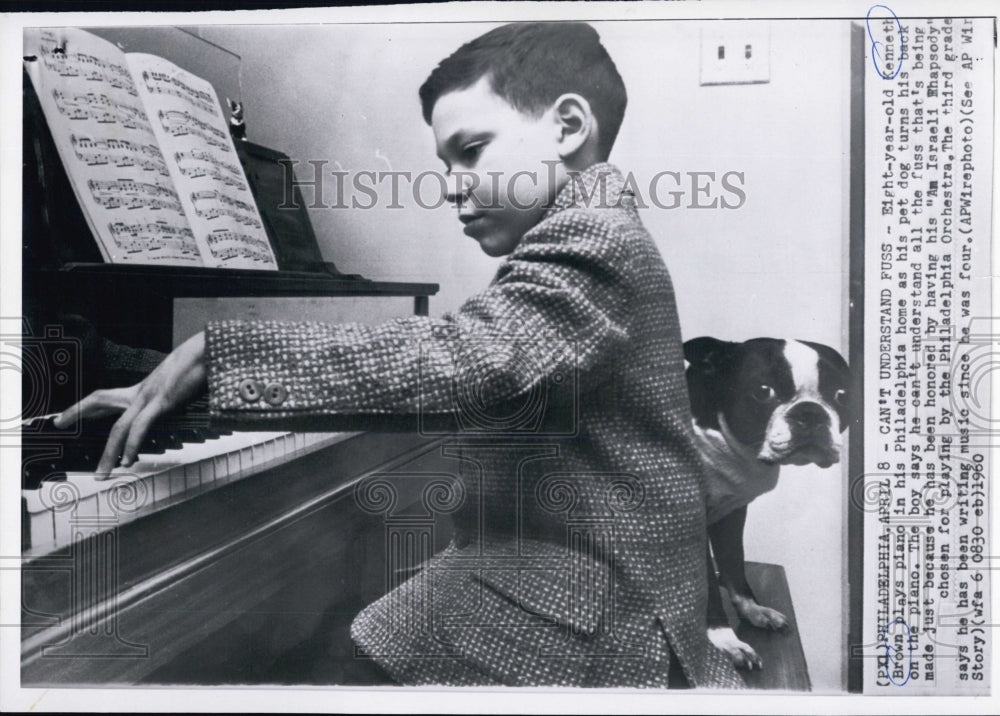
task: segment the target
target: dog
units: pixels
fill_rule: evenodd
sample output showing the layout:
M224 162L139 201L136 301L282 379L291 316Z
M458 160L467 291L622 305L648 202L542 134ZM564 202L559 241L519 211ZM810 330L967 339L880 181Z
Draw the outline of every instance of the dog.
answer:
M849 371L846 361L836 350L818 343L770 338L758 338L739 343L703 336L683 343L696 443L705 467L708 529L711 547L708 557L709 586L708 635L713 644L727 653L738 668L762 668L761 659L751 647L736 637L724 613L719 585L726 586L737 614L758 628L786 631L790 622L784 614L758 603L745 577L743 535L748 503L776 487L781 465L815 464L825 469L839 461L843 432L847 426ZM712 556L719 570L716 579Z

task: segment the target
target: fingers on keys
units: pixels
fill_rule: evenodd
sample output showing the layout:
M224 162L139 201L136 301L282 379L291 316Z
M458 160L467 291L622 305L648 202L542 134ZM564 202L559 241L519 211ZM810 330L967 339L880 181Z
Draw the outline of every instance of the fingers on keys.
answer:
M122 454L122 448L128 436L131 424L138 410L130 408L116 421L109 433L105 448L97 467L96 474L96 479L106 479L117 464L119 458ZM123 466L127 464L123 459Z
M136 459L140 448L152 424L162 412L157 401L152 401L141 409L131 424L122 454L122 465L127 466L132 464Z
M120 458L122 467L130 466L137 458L139 450L152 424L164 411L162 401L155 398L147 401L141 398L133 402L117 421L110 431L107 443L97 469L97 479L106 479Z
M117 389L99 390L90 394L77 403L71 406L54 418L53 423L57 428L65 428L81 419L107 416L128 409L128 389L119 388Z

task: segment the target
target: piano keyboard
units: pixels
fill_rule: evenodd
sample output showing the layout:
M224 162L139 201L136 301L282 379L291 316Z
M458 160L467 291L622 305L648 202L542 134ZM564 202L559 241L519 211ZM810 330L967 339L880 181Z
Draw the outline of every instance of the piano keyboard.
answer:
M177 425L192 421L206 423L204 416L175 418L170 427L151 430L138 455L137 461L128 467L116 467L105 480L96 479L94 472L107 431L90 430L90 436L62 437L55 456L35 459L23 465L22 502L26 556L36 556L48 553L221 486L239 480L349 438L358 433L218 432L203 427L178 429ZM43 443L42 435L52 436L55 428L41 429L30 421L24 425L28 433L34 428L33 446Z

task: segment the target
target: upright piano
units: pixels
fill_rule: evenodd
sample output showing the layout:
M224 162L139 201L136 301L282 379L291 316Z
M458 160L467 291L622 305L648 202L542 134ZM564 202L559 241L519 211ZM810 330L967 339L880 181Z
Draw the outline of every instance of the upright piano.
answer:
M420 537L411 561L417 562L448 540L447 530L420 510L420 486L408 492L406 476L448 472L437 440L357 420L313 426L309 432L228 431L209 424L204 399L153 426L135 465L98 482L92 474L113 418L87 421L62 432L47 417L94 389L135 383L172 347L177 303L186 299L342 297L376 306L392 301L398 314L425 314L436 284L380 282L341 273L321 255L303 203L293 186L298 211L277 210L286 186L284 154L242 140L236 143L281 269L276 272L155 266L118 266L103 263L65 175L30 82L24 81L24 183L22 375L24 421L20 430L22 498L22 682L23 686L129 684L300 683L304 684L369 683L370 669L355 657L347 629L354 614L402 577L387 567L386 545L403 533ZM391 508L357 496L371 477L398 478L400 500Z

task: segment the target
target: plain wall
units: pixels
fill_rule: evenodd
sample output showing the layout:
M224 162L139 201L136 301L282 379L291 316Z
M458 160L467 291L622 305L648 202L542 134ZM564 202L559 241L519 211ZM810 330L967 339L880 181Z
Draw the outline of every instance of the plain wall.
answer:
M770 21L770 83L738 86L699 86L700 24L679 22L594 23L625 80L630 102L611 161L634 173L641 190L658 171L743 171L746 203L737 210L645 209L642 218L658 243L674 280L684 338L707 334L738 341L757 336L796 337L825 343L845 352L849 61L848 23L828 21ZM434 155L432 136L420 115L416 90L440 59L493 24L426 25L250 27L202 27L200 34L242 56L240 81L250 139L302 160L326 160L328 169L418 172L443 168ZM844 463L831 469L784 467L778 488L751 505L747 528L747 558L781 564L786 570L815 691L841 690L846 616L843 610ZM441 283L441 292L430 301L432 316L450 310L489 281L497 264L463 234L452 209L420 209L406 192L401 193L402 209L315 209L310 214L324 255L342 270L375 279ZM309 178L312 168L302 163L298 178Z

